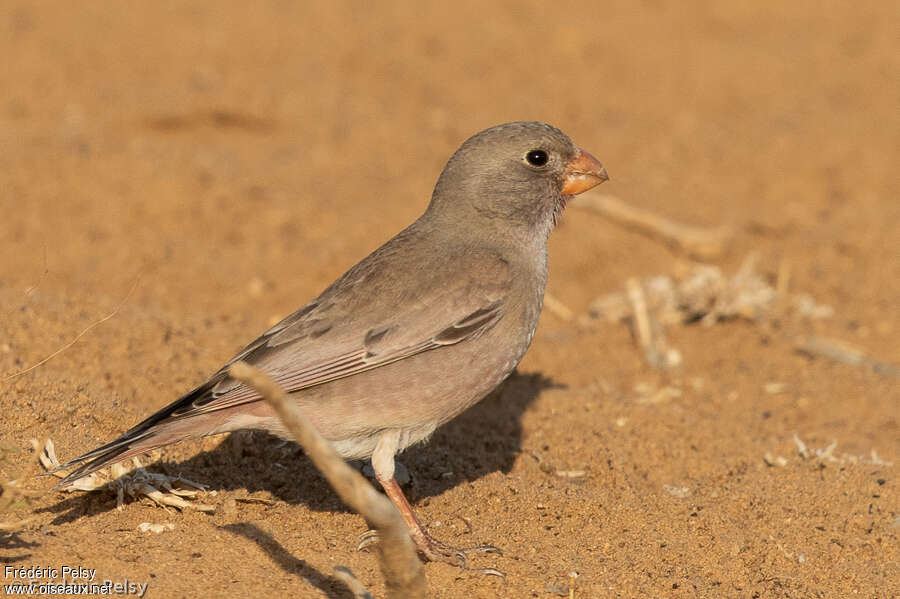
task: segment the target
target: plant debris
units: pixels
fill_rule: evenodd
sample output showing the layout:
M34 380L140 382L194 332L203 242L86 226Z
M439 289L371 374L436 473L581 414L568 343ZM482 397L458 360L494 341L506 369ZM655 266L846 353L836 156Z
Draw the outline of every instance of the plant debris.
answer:
M215 506L195 501L187 501L197 498L199 494L209 492L205 486L179 476L175 477L147 471L138 458L134 457L129 460L111 465L108 469L100 470L77 480L63 490L68 492L81 491L93 491L106 488L116 491L117 509L121 510L124 506L126 495L135 499L146 497L162 508L174 507L180 510L192 509L204 512L215 512ZM51 439L47 439L42 449L35 438L31 442L43 467L55 476L62 478L66 476L67 471L52 471L60 465L55 453L55 447Z
M818 304L807 295L790 296L787 292L789 271L786 267L780 268L776 285L771 285L755 268L758 257L755 253L748 256L734 275L728 278L718 267L707 264L693 263L674 276L661 275L627 280L624 290L597 298L591 305L589 313L592 318L630 324L647 363L659 369L668 369L680 366L682 362L681 352L666 343L665 326L698 322L708 327L724 320L740 318L755 322L783 316L786 310L800 317L814 319L831 317L833 310L828 306Z

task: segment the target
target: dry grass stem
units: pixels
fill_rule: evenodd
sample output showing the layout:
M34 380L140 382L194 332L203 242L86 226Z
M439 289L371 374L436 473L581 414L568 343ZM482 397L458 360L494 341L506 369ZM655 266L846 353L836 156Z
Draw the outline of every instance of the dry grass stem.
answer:
M871 367L873 371L879 374L893 376L900 376L900 367L877 360L867 355L865 351L840 340L814 336L805 336L797 339L794 347L800 352L814 358L823 357L838 362L851 365L861 365Z
M667 369L676 367L681 364L681 354L676 350L667 346L662 325L649 312L643 288L639 280L635 278L631 278L626 281L626 293L630 303L636 337L647 362L652 366L659 369Z
M322 473L345 503L363 516L378 532L380 540L378 546L380 562L389 598L425 598L427 589L423 566L417 556L406 526L400 514L390 502L370 485L360 473L354 470L336 453L331 444L308 424L294 403L290 401L285 392L261 371L243 362L237 362L231 366L230 375L256 390L273 407L287 429L302 446L313 463Z
M3 377L0 382L4 382L12 380L38 368L74 345L82 337L94 328L102 324L115 316L124 305L137 287L141 277L142 272L135 280L128 292L110 313L86 327L80 332L69 342L31 366L13 374Z
M548 293L545 293L543 306L549 311L563 320L568 322L573 320L575 316L574 312L560 300Z
M711 259L723 254L733 233L726 226L712 229L682 224L628 204L616 197L607 195L593 195L581 198L571 206L585 208L609 218L615 222L661 240L669 246L698 259Z

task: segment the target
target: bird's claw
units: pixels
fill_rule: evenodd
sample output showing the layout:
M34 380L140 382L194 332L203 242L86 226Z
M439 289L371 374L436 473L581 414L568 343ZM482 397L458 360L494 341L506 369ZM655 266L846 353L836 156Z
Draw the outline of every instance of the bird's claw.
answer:
M368 551L369 547L378 543L379 539L378 533L375 529L370 529L363 533L359 537L359 543L357 547L357 551Z
M460 568L460 572L497 576L505 579L505 574L495 568L468 568L467 556L471 554L495 554L503 556L502 550L496 546L490 545L477 546L469 548L455 548L435 539L428 534L422 539L413 538L417 551L426 561L450 563ZM359 537L358 551L366 551L373 545L379 542L379 536L377 530L368 530Z

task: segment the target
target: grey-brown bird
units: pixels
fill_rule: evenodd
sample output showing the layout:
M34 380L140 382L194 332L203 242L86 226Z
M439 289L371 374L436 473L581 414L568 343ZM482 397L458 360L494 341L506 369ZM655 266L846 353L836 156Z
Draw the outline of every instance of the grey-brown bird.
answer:
M254 391L228 376L228 366L240 359L266 372L289 393L307 419L347 459L371 458L376 477L403 516L417 548L425 558L465 565L465 554L432 538L422 526L394 478L394 456L412 444L426 440L436 429L484 397L513 371L532 341L541 310L548 269L547 240L570 196L589 189L609 178L601 164L558 129L540 122L516 122L493 127L470 137L448 161L435 186L429 206L421 217L349 270L314 299L253 341L203 384L108 443L61 466L62 470L81 465L58 484L63 486L115 462L182 440L243 429L263 429L283 436L288 435L273 411Z

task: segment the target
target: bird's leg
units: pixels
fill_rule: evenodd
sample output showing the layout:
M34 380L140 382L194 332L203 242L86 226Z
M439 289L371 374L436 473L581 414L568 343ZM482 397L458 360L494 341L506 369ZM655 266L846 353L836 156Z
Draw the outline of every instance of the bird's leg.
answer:
M399 444L399 432L392 431L383 434L372 457L372 464L377 479L404 519L417 550L427 561L439 561L453 564L466 570L466 555L470 553L503 553L495 546L486 546L463 549L454 548L433 538L424 528L394 477L394 455ZM375 540L375 536L367 533L360 544L361 548ZM492 569L483 569L482 573L504 576L499 571Z
M466 563L465 553L438 541L427 533L405 496L396 480L393 477L386 481L379 480L386 493L400 512L410 532L411 537L419 553L423 555L428 561L441 561L453 564L465 569Z
M379 480L386 493L400 512L410 532L411 537L419 553L428 561L439 561L453 564L465 570L467 569L467 555L474 553L497 553L502 555L502 551L498 548L491 545L468 548L456 548L439 541L428 534L415 513L395 479L392 477L388 480ZM494 568L477 569L479 573L501 576L505 576Z

